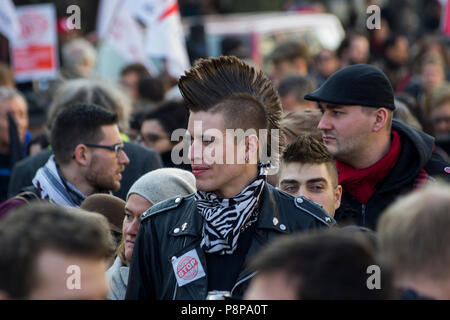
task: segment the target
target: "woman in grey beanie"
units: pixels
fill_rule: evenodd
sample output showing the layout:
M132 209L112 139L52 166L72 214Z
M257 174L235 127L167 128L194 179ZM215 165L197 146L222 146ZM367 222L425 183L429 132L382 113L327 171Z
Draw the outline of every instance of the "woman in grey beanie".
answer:
M129 266L140 222L140 216L149 208L159 202L174 197L187 195L196 192L196 183L194 175L190 172L185 170L174 168L163 168L149 172L141 177L133 184L128 192L122 231L122 240L117 252L117 256L113 264L107 272L107 275L110 286L110 292L107 299L116 300L123 300L125 296L128 279Z

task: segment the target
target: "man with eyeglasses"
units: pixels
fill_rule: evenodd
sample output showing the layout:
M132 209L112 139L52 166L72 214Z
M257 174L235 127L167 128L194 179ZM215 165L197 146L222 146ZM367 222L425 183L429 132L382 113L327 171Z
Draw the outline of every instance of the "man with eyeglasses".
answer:
M38 197L60 205L66 206L79 207L85 198L93 193L119 191L122 173L129 162L129 158L123 150L123 144L117 124L117 116L103 108L93 104L77 104L63 111L58 115L53 124L50 137L53 153L46 165L38 170L33 180L33 185L37 190Z

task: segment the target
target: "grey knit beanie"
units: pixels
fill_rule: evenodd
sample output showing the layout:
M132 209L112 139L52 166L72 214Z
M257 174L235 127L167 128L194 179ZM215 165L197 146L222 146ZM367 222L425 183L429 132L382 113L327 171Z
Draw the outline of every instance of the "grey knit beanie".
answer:
M196 181L194 175L190 172L185 170L174 168L161 168L147 173L139 178L131 187L127 195L127 201L131 194L135 193L143 197L153 204L152 205L175 196L184 196L196 192Z

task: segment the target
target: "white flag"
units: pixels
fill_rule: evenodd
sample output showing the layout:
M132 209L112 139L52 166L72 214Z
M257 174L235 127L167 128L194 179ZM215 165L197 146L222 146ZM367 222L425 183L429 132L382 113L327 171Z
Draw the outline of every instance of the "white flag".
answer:
M114 0L102 0L99 5L98 9L97 22L97 35L100 40L104 39L108 32L108 30L113 22L114 17L116 12L122 5L124 1Z
M20 31L20 27L16 13L14 4L13 4L12 0L0 0L0 32L8 38L10 42L18 36Z
M179 78L190 65L185 44L185 40L182 28L177 0L139 0L133 3L134 8L130 11L138 15L139 19L145 23L147 27L145 41L145 52L152 57L161 58L166 58L168 65L168 71L172 77Z
M121 61L115 63L115 67L122 67L126 64L139 62L145 65L151 74L157 74L157 70L149 60L146 55L144 48L144 34L140 27L129 11L125 1L112 0L103 0L100 4L97 28L97 32L101 42L99 50L100 52L99 63L106 63L111 64L114 56L119 56ZM112 57L109 53L113 50L114 54ZM110 56L105 58L105 54ZM105 68L100 67L100 70Z

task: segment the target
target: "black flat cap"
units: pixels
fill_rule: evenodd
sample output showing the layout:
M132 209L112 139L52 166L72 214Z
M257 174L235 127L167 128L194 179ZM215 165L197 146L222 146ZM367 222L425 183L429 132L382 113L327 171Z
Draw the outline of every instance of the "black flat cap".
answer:
M365 64L358 64L349 66L339 70L329 77L322 85L322 86L311 93L304 96L306 100L326 102L341 105L358 105L378 108L383 107L391 110L395 110L394 99L394 93L390 82L384 73L378 68L374 66Z

